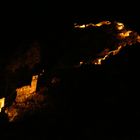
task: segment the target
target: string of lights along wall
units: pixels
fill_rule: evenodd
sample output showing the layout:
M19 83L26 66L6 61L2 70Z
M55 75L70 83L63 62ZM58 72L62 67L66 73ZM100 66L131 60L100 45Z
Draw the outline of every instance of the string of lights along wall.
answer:
M103 61L104 61L110 57L112 55L116 55L125 47L132 45L136 43L140 43L140 37L138 33L137 32L130 29L123 24L123 23L115 21L114 22L106 21L102 21L100 22L95 24L91 23L85 24L79 24L75 23L74 26L75 29L79 29L82 30L90 28L90 29L93 28L98 28L106 26L108 26L109 31L110 30L115 30L111 32L115 33L113 34L114 40L117 40L115 45L111 48L115 48L116 49L106 48L99 54L103 54L99 56L101 57L98 57L92 60L91 63L92 64L97 65L101 65ZM80 65L84 64L84 62L82 61L80 61Z

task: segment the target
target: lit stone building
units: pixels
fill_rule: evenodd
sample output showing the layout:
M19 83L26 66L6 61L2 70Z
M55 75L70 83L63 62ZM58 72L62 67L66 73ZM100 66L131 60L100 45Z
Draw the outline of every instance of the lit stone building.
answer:
M32 77L31 85L24 86L20 88L17 88L16 91L17 91L16 102L22 102L28 98L30 95L31 97L31 94L36 92L38 77L38 75L36 75Z

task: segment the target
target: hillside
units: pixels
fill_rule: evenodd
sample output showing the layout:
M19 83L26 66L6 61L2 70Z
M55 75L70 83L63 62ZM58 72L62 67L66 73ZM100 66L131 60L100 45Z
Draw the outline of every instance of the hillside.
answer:
M24 52L21 47L22 57L14 55L11 61L17 64L16 60L20 57L19 65L19 69L15 72L10 71L8 76L16 77L14 86L10 85L11 89L9 88L6 96L9 97L13 89L18 86L19 87L29 85L32 74L38 74L44 69L43 75L39 78L38 82L37 93L35 93L26 101L25 108L22 108L24 105L19 106L14 104L22 113L22 109L25 109L29 109L23 116L21 120L9 123L6 114L1 114L0 122L1 124L0 128L2 133L3 138L26 139L83 139L81 138L90 139L124 139L130 136L135 136L139 135L139 98L137 90L139 86L135 79L139 79L139 43L135 43L135 36L131 36L125 40L126 44L124 46L124 40L119 42L123 47L121 51L116 55L109 55L108 59L102 62L102 64L96 65L93 63L96 58L104 58L104 51L106 47L110 48L117 41L109 34L105 32L109 29L100 28L102 30L88 30L83 31L74 29L67 33L65 37L62 39L55 37L49 40L50 41L48 45L53 45L49 49L45 48L47 41L42 41L38 47L41 53L36 53L35 58L41 58L34 61L24 61L26 54L29 54L29 60L35 60L30 58L33 50L27 47ZM11 98L7 98L8 106L12 105L16 98L14 93ZM32 106L36 108L35 103L39 106L35 112L33 111ZM30 63L35 65L37 61L37 64L30 68ZM81 60L83 61L82 65L78 65ZM54 49L56 44L59 48ZM23 70L24 65L28 66ZM113 49L117 49L117 44ZM26 106L29 102L30 107ZM130 47L128 43L132 43ZM44 99L38 97L46 97ZM31 45L31 48L36 46ZM21 80L21 83L17 82ZM2 96L4 95L1 91Z

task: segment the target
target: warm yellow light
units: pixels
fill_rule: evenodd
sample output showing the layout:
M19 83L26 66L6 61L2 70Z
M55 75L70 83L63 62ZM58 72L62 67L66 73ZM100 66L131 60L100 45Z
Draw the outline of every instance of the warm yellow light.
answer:
M75 23L74 26L76 28L86 28L91 26L94 27L99 27L103 25L110 25L112 23L109 21L103 21L101 22L100 22L96 24L94 24L92 23L79 25Z
M140 37L136 32L129 30L125 27L123 23L119 22L115 22L115 24L114 24L116 28L115 28L117 31L115 36L118 41L119 42L115 44L115 49L113 50L107 48L99 54L98 53L99 58L97 58L90 63L97 65L101 65L103 63L101 62L105 60L111 55L115 55L119 53L121 49L128 45L131 45L137 43L135 42L139 42L140 44ZM92 23L80 25L75 24L75 28L79 28L96 27L101 27L103 25L108 25L113 24L109 21L104 21L94 24ZM80 62L80 65L84 64L82 63L84 62ZM128 37L131 36L133 37Z
M80 65L84 64L83 63L83 61L80 61Z
M101 65L102 63L102 61L106 60L107 57L109 57L109 55L112 55L110 54L115 55L118 53L119 53L122 48L122 46L118 46L117 49L110 51L103 57L95 59L92 63L93 64L97 65Z
M130 33L133 31L125 31L127 32L123 32L118 35L122 38L124 38L130 36Z
M119 53L119 52L122 48L122 46L118 46L118 48L110 53L114 53L112 54L115 55L118 53Z
M0 113L1 111L4 106L5 102L5 98L4 97L0 99Z
M117 22L117 26L116 26L118 30L120 30L124 29L124 24L119 22Z
M17 88L16 90L18 95L19 94L25 94L23 93L28 94L35 92L37 87L37 85L38 75L36 75L32 77L31 85L24 86L20 88Z
M140 44L140 36L137 36L137 40Z
M96 24L94 25L98 27L102 26L102 23L98 23Z
M98 59L96 63L95 61L95 64L100 65L101 65L101 63L102 59Z
M86 24L86 27L94 27L96 25L92 23L88 23L90 24Z
M87 26L85 24L81 25L79 25L75 24L74 27L77 28L85 28Z
M99 27L103 25L110 25L112 23L109 21L104 21L100 22L96 24L94 25L98 27Z

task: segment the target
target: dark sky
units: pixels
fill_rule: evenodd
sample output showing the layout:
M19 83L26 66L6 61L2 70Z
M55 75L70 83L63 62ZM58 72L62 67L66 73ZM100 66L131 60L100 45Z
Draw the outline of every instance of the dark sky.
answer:
M99 3L95 3L90 6L90 4L89 4L84 7L85 3L77 5L76 3L72 3L72 1L70 5L68 2L63 3L59 1L60 2L43 3L33 2L27 3L23 2L16 3L18 2L13 2L3 5L3 8L1 14L1 46L3 50L7 47L5 46L11 46L12 48L17 45L21 42L25 40L37 40L42 39L40 40L46 39L49 35L50 33L54 33L58 35L62 35L66 32L72 28L74 22L80 22L78 23L89 22L93 22L95 23L102 20L116 20L123 21L129 24L131 27L140 31L139 25L140 21L140 16L136 15L136 13L133 14L130 10L129 10L128 14L124 13L126 14L120 12L114 16L112 16L113 13L107 9L109 6L105 5L104 8L99 7ZM123 6L117 8L123 9ZM97 6L98 10L95 10ZM100 12L101 8L102 10L100 15ZM105 11L109 11L108 13Z
M104 20L116 20L123 21L127 23L131 26L135 28L139 28L139 23L140 23L139 19L140 16L113 16L93 15L95 14L88 16L90 15L65 15L53 14L51 15L42 13L38 14L34 12L32 13L24 13L23 11L18 13L20 15L18 15L14 13L10 13L3 18L1 27L2 29L2 35L5 39L9 38L8 39L15 37L18 39L19 38L32 38L38 37L43 35L44 36L47 31L50 32L52 31L61 32L64 30L66 30L71 27L74 22L82 22L80 23L86 22L90 22L92 21L96 23L97 21Z

